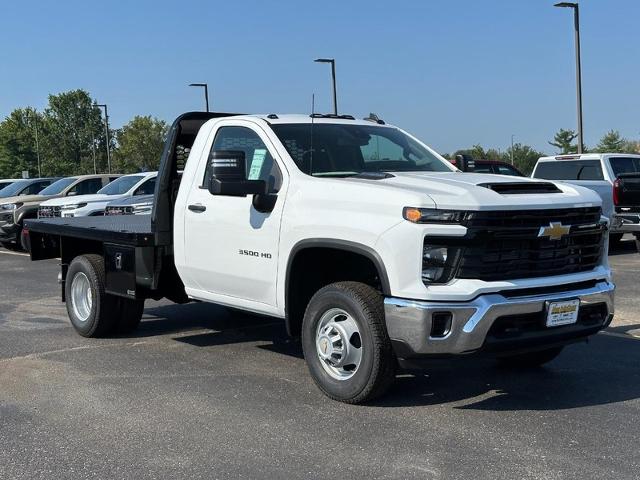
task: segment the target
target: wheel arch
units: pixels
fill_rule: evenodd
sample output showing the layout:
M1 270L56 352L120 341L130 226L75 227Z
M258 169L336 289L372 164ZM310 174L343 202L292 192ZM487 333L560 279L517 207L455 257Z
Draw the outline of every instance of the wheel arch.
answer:
M303 239L295 244L291 250L287 263L285 282L285 317L287 332L292 336L298 336L307 301L311 298L308 291L299 298L295 297L299 286L291 281L297 279L299 264L300 260L305 252L320 251L327 253L333 252L347 255L349 259L354 260L358 258L366 260L375 273L381 293L387 296L391 294L389 279L384 263L380 255L372 248L361 243L338 239L325 238ZM352 280L359 275L355 273L340 277L336 280ZM317 278L316 286L320 288L327 284Z

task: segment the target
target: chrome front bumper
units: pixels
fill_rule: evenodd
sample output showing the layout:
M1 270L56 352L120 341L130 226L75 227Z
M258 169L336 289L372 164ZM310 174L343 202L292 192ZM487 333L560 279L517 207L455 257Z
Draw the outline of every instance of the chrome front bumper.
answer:
M384 302L387 329L398 356L402 358L421 355L460 354L479 350L484 346L487 335L496 319L507 316L544 313L547 302L574 299L580 299L581 308L590 305L605 304L607 311L606 317L596 331L607 326L610 322L614 311L614 296L615 284L602 280L590 288L561 292L508 298L500 294L490 294L482 295L469 302L430 302L387 297ZM452 312L451 327L446 335L435 338L431 336L433 313ZM537 341L544 340L544 336L548 334L550 339L566 327L542 328L542 332L538 332ZM595 332L593 326L582 329L574 324L571 328L571 334L578 338Z

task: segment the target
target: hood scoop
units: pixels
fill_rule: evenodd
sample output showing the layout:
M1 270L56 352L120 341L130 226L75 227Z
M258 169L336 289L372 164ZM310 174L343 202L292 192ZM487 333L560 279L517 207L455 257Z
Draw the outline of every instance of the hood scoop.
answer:
M555 184L548 182L506 182L504 183L486 183L478 184L478 186L484 187L503 195L520 194L536 194L563 193Z
M386 172L367 172L365 171L353 176L352 178L357 178L369 180L381 180L396 177L390 173Z

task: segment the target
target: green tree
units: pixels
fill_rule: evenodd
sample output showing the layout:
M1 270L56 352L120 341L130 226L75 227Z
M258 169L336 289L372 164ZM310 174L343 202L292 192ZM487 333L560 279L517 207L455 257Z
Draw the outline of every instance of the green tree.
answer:
M547 142L551 145L559 149L559 153L563 154L576 153L577 151L577 144L572 143L578 136L575 131L571 130L560 129L554 136L554 142Z
M464 149L458 150L453 154L454 159L456 155L461 154L465 154L470 155L473 159L478 160L501 160L502 156L497 149L490 148L486 150L480 145L476 143L472 148L468 149Z
M604 153L632 153L628 151L630 146L628 141L622 137L617 130L609 130L600 140L594 151Z
M95 105L88 92L81 90L73 90L55 95L49 95L49 106L44 110L43 121L44 125L41 151L46 152L46 156L43 160L43 175L67 175L89 173L94 173L94 148L95 148L97 171L106 171L105 159L106 153L103 122L100 109Z
M518 143L513 144L513 157L514 165L524 174L528 176L530 175L537 161L541 157L546 155L542 152L540 152L529 146ZM510 162L512 149L509 147L504 155L502 160L506 162Z
M166 122L150 116L136 116L127 124L117 131L116 136L118 147L114 155L114 170L123 173L129 173L143 171L157 170L168 130L168 126Z
M38 167L36 143L36 128L41 137L43 124L41 115L31 107L16 109L0 123L0 178L20 178L22 171L28 171L30 177L36 177L38 173Z

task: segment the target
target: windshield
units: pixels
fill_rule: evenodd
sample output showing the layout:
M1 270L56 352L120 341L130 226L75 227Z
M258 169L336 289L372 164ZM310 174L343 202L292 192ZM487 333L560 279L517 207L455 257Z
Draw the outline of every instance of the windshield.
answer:
M58 195L69 186L74 183L78 179L75 177L68 178L64 178L57 181L53 183L40 192L39 194L45 196Z
M610 161L615 177L621 174L630 173L640 173L640 157L611 157Z
M113 195L117 195L124 194L129 191L132 187L146 177L143 175L131 175L121 177L115 180L97 192L98 194Z
M349 176L364 172L437 171L453 171L446 163L420 144L396 128L379 126L317 123L319 124L304 123L306 124L275 124L272 128L302 172L316 176Z
M6 186L0 190L0 197L5 197L16 196L20 194L22 190L29 186L32 182L29 180L18 180L8 186Z

